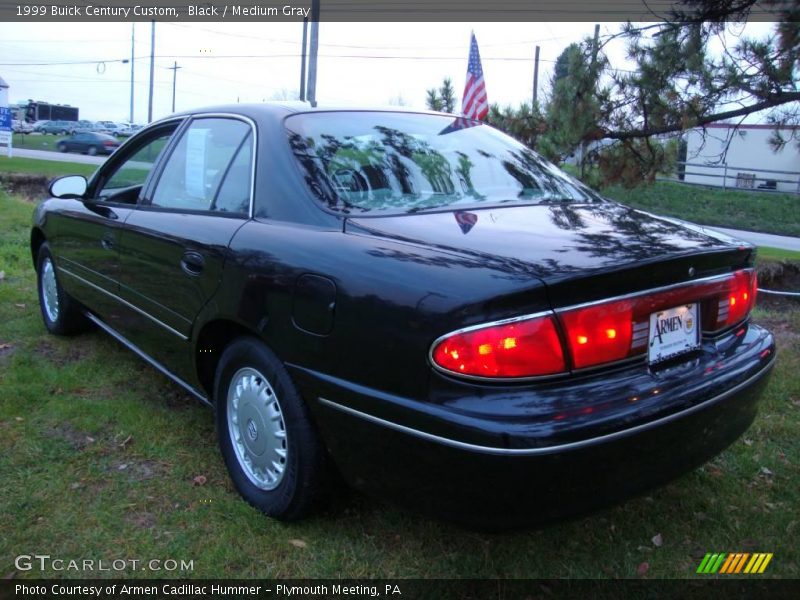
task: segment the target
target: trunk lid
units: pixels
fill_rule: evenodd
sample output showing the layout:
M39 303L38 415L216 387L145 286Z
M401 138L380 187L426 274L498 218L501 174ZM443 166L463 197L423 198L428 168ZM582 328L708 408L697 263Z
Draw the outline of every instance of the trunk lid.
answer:
M546 282L552 306L562 307L725 273L753 263L753 247L717 232L677 220L655 216L611 202L590 204L571 204L519 206L366 218L347 218L345 232L380 237L438 248L444 252L460 254L484 260L499 270L517 275L521 272Z

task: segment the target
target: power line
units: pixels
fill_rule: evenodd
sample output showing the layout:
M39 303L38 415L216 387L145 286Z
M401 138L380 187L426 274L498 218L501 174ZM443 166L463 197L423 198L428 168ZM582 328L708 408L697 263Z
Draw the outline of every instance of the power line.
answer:
M0 39L0 43L12 43L17 44L28 43L37 45L46 44L66 44L70 45L79 44L94 44L100 42L120 42L119 38L97 38L93 39L71 40L50 40L28 39Z
M40 62L26 62L4 63L0 63L0 66L37 66L80 65L89 64L112 63L117 63L117 62L126 64L131 60L127 58L119 59L118 57L113 59L99 59L76 61L62 61ZM148 57L139 56L134 59L138 60Z

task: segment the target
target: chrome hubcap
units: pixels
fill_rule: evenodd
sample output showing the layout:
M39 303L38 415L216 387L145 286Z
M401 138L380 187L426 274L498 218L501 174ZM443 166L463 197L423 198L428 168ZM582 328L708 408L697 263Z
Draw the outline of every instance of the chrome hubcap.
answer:
M283 478L287 464L288 454L287 436L282 412L278 398L266 378L254 369L248 367L239 370L234 374L229 387L227 401L227 413L228 429L235 454L240 465L251 482L261 489L268 490L276 488Z
M42 283L42 294L45 311L50 321L54 322L58 319L59 311L59 302L54 268L51 260L46 258L43 264L41 277Z

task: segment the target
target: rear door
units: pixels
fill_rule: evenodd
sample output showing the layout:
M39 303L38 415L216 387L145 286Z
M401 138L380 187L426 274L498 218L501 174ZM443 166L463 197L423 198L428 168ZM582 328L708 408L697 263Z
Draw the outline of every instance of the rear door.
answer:
M251 216L255 127L250 121L235 116L204 116L193 118L172 146L168 157L136 209L129 217L120 243L121 261L120 296L139 310L126 321L124 334L146 352L188 380L193 375L192 356L186 348L196 317L218 288L229 243L234 234Z

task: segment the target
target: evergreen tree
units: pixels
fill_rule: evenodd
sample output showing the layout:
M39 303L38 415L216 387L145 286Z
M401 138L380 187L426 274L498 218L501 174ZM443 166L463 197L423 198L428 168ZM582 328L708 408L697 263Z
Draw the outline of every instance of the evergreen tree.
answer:
M443 112L454 113L456 110L456 100L454 88L453 88L451 79L448 77L443 80L442 85L439 90L439 97L441 100Z
M429 110L436 111L442 111L443 107L443 103L439 95L438 91L434 88L427 89L426 105Z
M456 100L455 93L450 77L445 77L439 89L431 88L427 90L426 105L429 109L440 112L456 113Z

